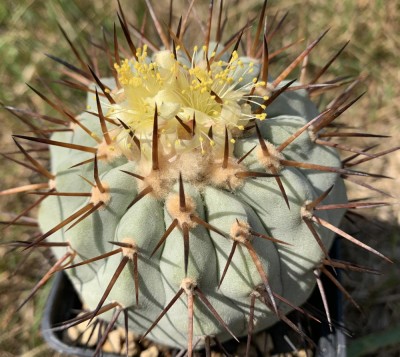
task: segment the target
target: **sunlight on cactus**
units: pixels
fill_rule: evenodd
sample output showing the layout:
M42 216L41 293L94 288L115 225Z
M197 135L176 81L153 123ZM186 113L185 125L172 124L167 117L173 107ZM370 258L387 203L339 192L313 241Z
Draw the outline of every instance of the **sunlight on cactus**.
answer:
M28 192L40 196L33 205L10 221L9 225L30 222L26 216L32 208L39 206L38 224L42 233L29 240L11 243L26 250L50 246L58 260L22 303L21 308L55 272L62 270L67 273L89 311L56 328L64 329L101 317L109 324L94 353L98 356L108 334L116 324L163 345L187 349L190 357L194 350L246 336L249 356L252 335L282 320L307 340L307 336L285 315L294 309L308 315L300 306L308 299L321 274L325 274L351 299L335 277L336 269L369 270L364 267L330 258L329 253L335 234L388 261L387 257L338 228L347 209L382 206L385 202L347 200L344 179L375 191L362 178L381 175L354 170L354 166L397 149L371 154L369 149L350 147L334 140L341 137L383 137L350 131L332 123L360 98L353 95L354 83L342 78L327 82L318 82L344 46L333 57L309 83L287 79L307 58L326 32L312 42L280 73L270 73L270 65L286 48L270 53L269 45L280 25L273 22L265 24L266 0L257 19L239 29L229 39L223 29L225 24L223 4L216 9L211 1L203 37L190 44L184 39L192 7L187 12L168 28L158 19L150 2L145 1L159 36L159 44L128 22L120 5L118 17L125 39L122 43L115 26L112 41L105 36L101 49L110 72L100 73L94 61L87 63L63 30L77 61L74 65L54 56L48 56L65 67L64 73L71 77L63 83L87 93L86 110L77 116L66 104L30 87L60 115L53 117L7 107L15 115L31 114L51 128L36 130L36 136L14 135L14 141L26 161L13 160L39 174L44 181L1 191L1 195ZM311 94L328 92L349 84L322 112L310 99ZM50 169L36 157L35 150L49 146ZM350 152L352 156L341 162L337 149ZM332 326L327 304L325 317Z

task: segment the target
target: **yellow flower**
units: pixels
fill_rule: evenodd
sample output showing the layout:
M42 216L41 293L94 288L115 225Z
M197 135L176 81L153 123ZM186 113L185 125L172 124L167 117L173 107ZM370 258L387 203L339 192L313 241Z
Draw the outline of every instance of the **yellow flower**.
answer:
M177 51L177 58L171 51L165 50L157 52L150 57L147 52L147 46L137 49L137 59L133 58L115 66L122 89L119 98L124 98L110 107L109 116L121 120L132 129L136 136L141 141L144 158L150 158L154 116L157 107L157 112L161 149L164 155L172 157L188 150L205 150L201 138L213 130L212 145L217 147L212 150L221 150L224 142L225 128L230 132L234 128L242 130L251 119L266 119L264 114L253 115L249 105L256 105L264 109L251 95L254 88L265 84L249 73L255 70L253 62L244 62L235 50L227 61L223 58L214 60L218 53L208 52L206 46L195 46L191 58ZM122 131L119 139L123 152L127 150L126 142L127 131Z

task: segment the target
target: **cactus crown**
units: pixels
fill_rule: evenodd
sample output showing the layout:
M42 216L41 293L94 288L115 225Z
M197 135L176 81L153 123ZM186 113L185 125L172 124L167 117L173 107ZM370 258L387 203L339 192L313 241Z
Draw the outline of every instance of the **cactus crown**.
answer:
M357 156L363 155L362 163L375 157L364 150L350 148L330 140L332 122L354 103L349 89L341 93L322 114L309 99L316 83L329 64L308 84L285 80L294 68L305 60L326 32L309 45L284 71L274 77L269 76L269 43L276 28L266 28L262 34L266 5L265 0L253 38L245 45L246 55L240 55L239 45L247 26L239 30L226 44L222 44L221 6L218 18L215 43L211 39L213 1L210 8L204 45L191 49L184 44L185 22L180 19L177 32L170 28L167 37L150 3L146 1L162 43L159 47L139 32L140 46L135 46L123 11L119 6L119 20L130 51L127 59L121 60L119 39L114 32L114 56L106 39L103 50L112 66L112 77L101 76L92 66L79 68L53 56L56 61L67 66L69 75L77 81L74 86L88 91L87 111L77 116L38 91L33 90L62 115L63 119L54 120L62 129L55 128L51 137L42 132L36 137L14 135L15 142L33 170L45 178L48 182L2 191L2 195L35 189L42 196L39 221L43 233L29 241L16 244L26 248L53 247L57 260L46 276L44 282L57 270L66 270L90 312L64 324L62 329L100 316L108 321L108 332L116 324L120 324L140 335L171 346L186 347L191 356L195 337L202 341L196 346L210 348L210 337L218 343L236 336L251 335L281 320L302 334L285 315L306 301L322 272L340 285L328 268L353 267L331 259L328 253L335 233L384 259L389 259L337 227L347 208L380 205L384 203L359 202L355 204L347 201L343 180L370 175L351 169ZM23 140L50 145L51 172L19 143ZM353 159L340 162L336 147L356 154ZM318 88L323 91L331 90L331 83L321 83ZM99 353L107 334L98 344L95 354ZM82 56L72 47L80 63ZM36 114L45 121L50 117Z

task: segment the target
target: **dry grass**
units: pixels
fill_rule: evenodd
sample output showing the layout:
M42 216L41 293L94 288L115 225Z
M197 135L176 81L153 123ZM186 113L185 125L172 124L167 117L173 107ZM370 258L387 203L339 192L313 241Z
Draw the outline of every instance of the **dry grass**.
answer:
M395 1L348 0L331 2L320 0L288 0L284 2L275 0L269 3L269 14L273 14L279 9L281 15L286 10L290 10L286 26L276 42L283 38L285 44L296 38L314 39L322 30L331 27L330 32L310 58L310 73L323 64L347 40L352 40L345 52L330 69L331 77L347 74L367 78L360 90L367 89L368 93L362 101L345 115L341 122L374 132L393 134L393 138L382 146L398 145L399 140L400 92L400 34L400 3ZM6 0L0 2L0 57L2 61L0 68L0 102L17 106L36 108L41 112L51 113L41 100L27 89L25 82L36 83L34 78L51 75L49 68L57 67L42 54L48 51L60 57L72 58L57 29L58 20L72 37L82 37L81 32L100 34L97 30L102 23L109 29L115 19L115 3L106 0L86 2L53 0L41 1L29 0L17 1ZM19 312L15 313L14 308L46 268L41 254L37 253L13 275L24 256L6 253L6 248L0 247L0 320L0 356L55 356L43 343L39 331L40 312L46 295L45 290ZM346 286L363 308L363 315L346 304L346 316L347 326L357 337L393 328L400 319L400 273L397 263L390 266L351 246L343 244L344 257L380 269L385 273L379 276L349 274L343 277ZM382 227L368 226L368 233L362 237L387 256L400 257L400 242L398 206L393 206L378 213L378 222ZM0 175L1 188L11 187L19 183L27 183L35 180L34 176L1 158L1 169ZM4 125L1 134L0 152L12 149L10 134L27 130L14 118L3 110L0 113ZM396 154L389 158L384 158L376 162L369 171L384 173L397 178L400 171L400 155ZM20 212L27 202L26 197L14 196L1 198L0 212ZM238 5L229 7L232 17L254 10L254 2L241 2L237 1ZM3 233L3 241L28 238L31 232L23 229L8 230ZM373 356L400 356L400 341L397 345L372 352ZM382 188L399 197L398 179L382 183ZM122 2L128 13L132 11L143 12L142 5L127 0ZM64 99L79 103L80 95L72 96L69 91L58 91ZM369 196L368 191L349 185L350 192L357 196ZM296 50L291 50L288 55L291 59Z

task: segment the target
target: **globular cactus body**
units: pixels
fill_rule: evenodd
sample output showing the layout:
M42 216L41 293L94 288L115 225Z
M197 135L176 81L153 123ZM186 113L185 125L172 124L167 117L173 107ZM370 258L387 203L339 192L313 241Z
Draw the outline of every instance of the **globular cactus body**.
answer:
M221 142L211 145L198 140L205 133L200 131L181 140L189 149L174 148L174 154L167 153L170 148L162 148L164 136L177 134L182 128L175 115L189 123L195 114L209 115L181 102L164 102L171 94L163 87L142 97L149 102L159 95L148 114L153 118L157 109L157 129L153 128L153 121L137 136L141 142L142 157L127 159L123 153L130 147L135 155L134 141L126 145L126 129L106 124L113 141L109 146L116 152L115 157L97 160L99 177L105 193L93 188L91 197L49 197L41 206L40 221L43 232L52 230L56 216L60 222L91 203L105 202L102 207L67 231L61 230L52 235L52 240L68 242L75 255L74 263L99 256L118 248L109 241L131 244L138 258L135 268L132 256L123 252L74 269L69 275L85 303L94 311L123 258L127 256L129 261L118 277L104 303L117 302L129 311L129 327L142 335L180 290L195 296L193 336L217 336L222 341L232 337L227 328L237 337L247 334L251 296L264 291L270 299L270 306L257 302L255 310L256 330L264 329L278 320L275 308L286 313L291 307L279 300L280 295L298 307L307 299L316 282L312 271L325 255L305 221L306 203L313 201L333 185L334 190L325 202L346 202L346 197L342 181L336 173L285 167L278 162L282 159L306 162L338 168L341 163L335 150L314 144L307 129L280 153L277 148L319 114L304 90L288 96L269 108L275 114L262 121L254 118L263 141L268 148L270 157L265 157L254 128L242 133L227 121L222 125L218 115L233 106L241 123L246 125L250 122L244 115L245 100L237 82L232 82L238 96L232 104L217 103L222 109L212 117L215 132L227 128L227 139L235 138L227 144L229 153L225 158L224 136L219 133ZM90 154L55 147L51 156L56 189L61 192L88 192L88 184L78 176L93 177L94 162L72 168L74 164L90 159ZM151 339L174 346L184 346L188 340L187 299L181 296L151 332ZM128 82L119 92L112 80L104 80L117 96L126 95L122 102L108 108L103 104L102 111L108 116L122 118L127 126L135 130L135 114L130 115L126 93L132 89ZM55 134L53 140L93 147L93 138L77 127L73 133ZM238 173L250 172L271 173L268 159L283 185L288 204L283 197L275 177L245 178ZM98 122L88 113L77 118L100 138L103 134ZM156 129L158 169L148 169L152 163L149 157L155 142L150 139ZM336 210L320 216L335 225L339 224L344 211ZM334 234L326 229L318 229L323 244L328 250ZM196 294L198 288L225 323L225 328L218 318ZM211 91L224 101L224 93L211 83L205 96L212 97ZM168 105L174 106L174 118L163 118L162 108ZM154 189L130 207L131 203L147 186ZM160 248L151 256L157 244L173 224L173 228ZM88 108L96 108L96 95L89 93ZM233 245L235 249L221 285L221 279ZM169 71L177 64L168 51ZM146 57L146 63L156 63L161 54L154 53L153 60ZM204 57L199 59L192 69L204 65ZM222 71L231 65L224 61L217 70ZM236 162L254 147L258 146L240 163ZM122 171L134 173L143 177L135 178ZM207 131L213 125L202 120ZM180 63L177 71L188 72ZM132 69L133 77L142 78ZM259 103L254 103L252 109L261 107ZM281 242L264 239L270 236ZM236 60L249 63L249 58ZM253 86L251 81L240 86ZM181 196L186 203L182 209ZM136 59L129 64L134 68ZM257 78L257 72L251 78Z

